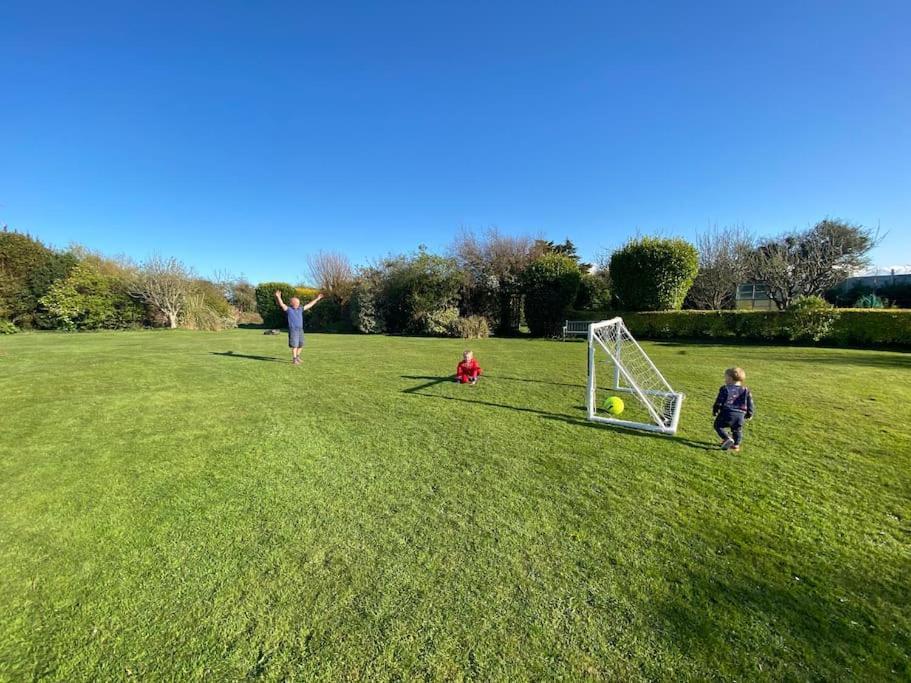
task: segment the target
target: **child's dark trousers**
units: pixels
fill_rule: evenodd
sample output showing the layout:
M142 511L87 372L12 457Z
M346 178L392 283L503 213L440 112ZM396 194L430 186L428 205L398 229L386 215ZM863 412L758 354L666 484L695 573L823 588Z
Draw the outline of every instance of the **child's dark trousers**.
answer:
M742 440L743 432L743 427L746 415L745 411L722 409L715 418L714 427L719 437L726 440L732 437L726 432L726 428L730 427L732 435L735 445L740 445Z

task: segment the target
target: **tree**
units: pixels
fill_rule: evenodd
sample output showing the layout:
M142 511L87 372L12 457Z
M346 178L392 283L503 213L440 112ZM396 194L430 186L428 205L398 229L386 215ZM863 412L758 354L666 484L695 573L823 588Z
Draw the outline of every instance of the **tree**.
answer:
M525 317L531 333L536 336L547 336L555 333L565 318L566 313L575 300L580 285L581 273L576 261L570 257L551 252L543 255L529 264L522 276L522 281L525 291Z
M385 332L386 328L380 301L378 299L382 286L383 272L380 268L367 266L359 270L353 287L350 301L349 312L351 323L356 330L366 334L377 334Z
M838 220L824 219L806 231L793 231L763 242L753 251L750 260L750 275L753 280L768 287L770 297L780 310L786 310L795 299L804 296L820 295L835 285L869 264L867 255L877 241L877 234L861 226Z
M698 252L699 271L686 297L686 305L691 308L714 310L733 308L737 286L749 279L751 255L755 245L755 239L749 231L742 226L731 226L720 228L714 226L697 236L695 245Z
M321 251L313 255L308 255L307 260L311 281L324 293L338 300L340 304L346 303L351 294L354 283L354 271L347 256L341 253L332 251Z
M255 287L242 276L233 282L228 301L240 312L245 313L253 313L256 309Z
M573 308L577 310L607 310L610 306L610 284L607 272L597 271L593 273L586 273L582 275L578 292Z
M588 274L592 269L592 264L583 262L579 256L575 244L568 238L562 243L555 243L552 241L546 241L545 246L547 251L560 255L567 256L576 262L582 274Z
M694 246L685 240L650 237L632 239L611 255L609 269L614 296L621 308L632 311L679 310L698 270L698 255Z
M462 294L463 313L469 315L481 315L490 320L497 333L503 336L518 333L522 312L522 298L521 275L532 260L548 251L547 243L527 236L513 236L501 234L496 228L492 228L482 235L478 235L468 230L463 230L450 248L450 252L465 275Z
M131 294L162 314L166 318L171 329L177 328L181 313L185 310L188 296L195 285L192 271L176 258L163 258L155 255L141 264L131 284L130 290Z
M223 297L240 313L250 313L256 311L256 305L255 288L243 275L237 276L226 270L218 270L213 274L212 282L221 289Z
M387 330L394 333L440 334L444 326L459 316L455 307L465 278L455 259L429 253L423 245L416 254L387 259L379 265L383 272L381 290L380 303Z

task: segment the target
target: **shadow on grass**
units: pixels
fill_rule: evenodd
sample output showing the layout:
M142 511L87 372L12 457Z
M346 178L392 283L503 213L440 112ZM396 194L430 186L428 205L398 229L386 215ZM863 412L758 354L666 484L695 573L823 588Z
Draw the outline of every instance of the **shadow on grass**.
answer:
M715 653L729 651L733 643L756 650L761 666L773 680L790 678L786 673L796 662L784 663L780 660L795 656L788 652L793 643L805 649L796 664L818 680L831 679L834 671L856 680L886 680L896 674L908 673L907 654L910 638L899 629L889 637L882 634L882 622L889 619L873 616L864 608L863 600L837 600L838 593L867 595L894 610L903 603L902 587L889 588L871 581L869 575L853 575L816 559L815 549L787 544L779 548L779 557L793 558L793 565L785 568L752 555L764 552L767 540L753 546L744 541L750 536L732 530L730 546L717 550L719 556L681 573L670 582L675 589L651 602L659 627L654 630L684 656L697 656L710 665L718 665ZM772 650L763 637L779 641ZM897 569L884 575L900 576ZM870 622L880 619L877 629ZM769 625L766 634L759 625Z
M581 384L557 382L535 379L499 375L495 374L485 373L481 376L485 379L502 380L514 382L521 382L542 384L565 387L585 389L587 385ZM429 380L426 386L430 386L441 383L450 382L456 383L453 375L447 377L429 376L402 376L402 378L419 380L420 379ZM412 390L408 390L408 393L427 387L416 387ZM607 390L610 388L604 387L598 387Z
M795 349L788 352L779 353L773 352L763 354L763 360L788 363L799 363L850 366L861 366L877 368L911 369L911 353L904 353L892 351L887 353L879 352L866 352L858 350L848 351L833 351L827 348L826 353L815 353L802 349Z
M544 384L566 387L585 389L586 385L581 384L557 382L542 380L526 378L506 376L496 375L488 375L498 380L504 380L516 382L522 382Z
M275 357L256 355L242 354L231 351L225 352L208 352L212 355L241 359L283 363L287 361Z
M534 408L474 399L427 393L424 390L436 385L444 383L454 383L453 377L423 376L414 376L402 375L402 379L428 380L422 384L401 391L402 393L450 401L467 403L540 416L544 419L559 421L571 425L615 432L645 438L654 438L671 441L687 447L702 450L716 450L716 445L712 443L693 440L677 436L671 436L615 425L591 422L584 417L546 411ZM585 406L579 406L580 412L584 412Z

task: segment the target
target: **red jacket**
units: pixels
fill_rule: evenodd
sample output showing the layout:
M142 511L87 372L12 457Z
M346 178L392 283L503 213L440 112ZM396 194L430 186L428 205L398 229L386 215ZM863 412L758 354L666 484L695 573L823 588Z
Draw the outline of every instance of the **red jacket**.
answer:
M475 377L481 375L481 369L476 359L473 358L468 361L461 361L457 367L457 377L461 378L464 377Z

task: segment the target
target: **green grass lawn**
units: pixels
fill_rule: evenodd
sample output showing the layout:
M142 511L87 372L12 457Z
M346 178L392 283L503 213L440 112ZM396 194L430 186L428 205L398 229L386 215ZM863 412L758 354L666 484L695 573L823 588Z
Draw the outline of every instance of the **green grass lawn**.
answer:
M596 427L584 420L585 346L580 343L493 339L471 343L488 375L474 389L437 380L453 372L464 341L310 334L302 368L289 365L285 337L240 330L225 333L155 332L17 335L0 341L0 680L460 679L878 679L911 677L911 355L869 351L747 346L645 344L673 385L687 394L678 438ZM716 450L709 410L725 366L744 366L759 409L738 456Z

